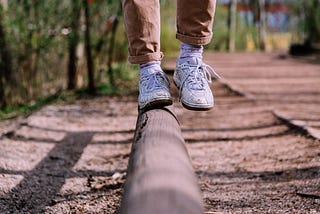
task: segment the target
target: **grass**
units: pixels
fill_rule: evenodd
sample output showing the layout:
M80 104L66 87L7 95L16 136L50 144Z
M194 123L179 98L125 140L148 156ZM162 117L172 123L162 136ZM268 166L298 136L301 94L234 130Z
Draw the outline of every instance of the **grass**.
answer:
M91 98L97 96L123 96L137 93L138 85L138 67L135 65L131 65L127 63L113 63L113 70L116 81L115 91L108 81L100 83L96 86L97 91L96 95L90 95L85 87L77 89L73 91L68 91L64 90L48 96L44 96L36 100L29 103L15 106L8 106L0 110L0 121L2 120L11 119L23 115L27 115L47 105L66 102L67 103L72 103L79 99L84 98Z
M46 105L51 104L60 100L67 98L60 92L57 93L49 96L45 96L28 104L23 104L16 106L9 106L2 109L0 109L0 120L2 120L11 119L21 115L26 115L37 110Z

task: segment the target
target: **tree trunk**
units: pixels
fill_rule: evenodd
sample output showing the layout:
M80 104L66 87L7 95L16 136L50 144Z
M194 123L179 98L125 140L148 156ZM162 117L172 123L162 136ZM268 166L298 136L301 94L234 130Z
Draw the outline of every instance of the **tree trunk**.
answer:
M234 52L235 50L235 46L236 30L236 26L237 8L237 0L232 0L230 4L231 4L229 8L229 21L230 19L229 26L229 43L228 48L229 46L229 52Z
M304 12L305 16L306 28L307 37L305 42L309 42L310 44L314 42L316 43L320 42L320 19L319 21L320 15L320 2L317 0L311 0L307 2L304 2Z
M36 42L33 54L31 56L31 74L30 78L31 88L33 88L33 93L31 93L31 98L33 99L37 98L38 94L41 90L41 80L39 79L40 75L38 73L38 69L41 55L41 51L42 47L41 46L42 38L40 37L36 39ZM40 13L41 8L40 3L39 1L36 1L32 3L33 7L33 15L35 22L35 31L37 35L41 35L40 16L39 11Z
M259 0L259 8L260 20L259 25L260 43L260 48L261 50L265 50L266 46L266 27L267 29L266 22L265 4L265 0Z
M111 35L109 48L108 53L108 73L110 81L111 86L113 91L115 91L115 87L116 89L114 74L112 69L113 55L114 48L115 44L115 37L117 29L119 22L119 16L121 15L122 11L122 7L121 3L120 3L117 14L114 21L113 22Z
M3 80L1 74L0 75L0 109L4 108L5 106L6 108L6 100L4 91L4 87Z
M1 22L2 20L2 7L0 4L0 108L1 108L5 107L6 103L5 95L4 90L4 70L4 65L6 64L4 61L3 57L4 53L2 53L3 51L3 46L5 45L4 36L4 30Z
M6 43L6 33L4 27L2 23L3 17L3 13L2 15L3 10L2 6L2 2L1 1L0 8L0 107L3 108L7 103L6 104L5 89L5 83L9 83L11 82L12 64L11 54L8 47Z
M115 39L116 30L118 25L118 17L116 17L113 23L111 36L110 41L108 53L108 72L110 83L113 92L114 90L115 92L115 82L113 70L112 68L113 54Z
M83 0L83 3L85 15L85 23L86 27L85 34L85 46L87 62L88 76L88 92L91 94L95 94L96 92L95 84L94 79L94 64L91 50L90 27L90 14L89 9L88 0Z
M198 214L203 213L200 191L197 182L180 128L179 124L171 108L167 108L152 109L145 112L139 112L134 140L132 147L127 173L123 197L120 210L120 214L138 214L147 213L158 214L162 213L179 214Z
M68 46L69 52L68 70L68 74L67 81L68 81L67 85L67 89L70 90L75 89L77 84L77 80L76 76L77 72L77 56L76 51L79 41L79 34L78 30L81 7L81 6L77 0L75 0L71 2L73 2L73 6L71 18L71 23L70 28L71 26L71 32L69 35L69 48Z

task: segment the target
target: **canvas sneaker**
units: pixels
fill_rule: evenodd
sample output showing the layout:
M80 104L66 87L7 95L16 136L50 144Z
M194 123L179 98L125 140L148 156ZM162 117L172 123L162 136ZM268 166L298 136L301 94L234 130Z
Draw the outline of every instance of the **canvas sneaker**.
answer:
M201 57L190 57L185 59L179 59L176 65L176 69L174 73L174 82L180 91L180 100L183 106L188 109L193 110L203 111L211 109L214 105L214 98L208 83L211 83L211 73L213 73L217 78L221 77L215 72L213 68L203 63Z
M139 94L138 101L139 109L143 109L155 107L160 107L167 106L172 104L172 98L170 92L169 93L170 87L170 83L168 78L164 72L161 69L157 68L149 68L152 69L156 69L156 70L150 73L144 73L144 74L140 76L139 87Z

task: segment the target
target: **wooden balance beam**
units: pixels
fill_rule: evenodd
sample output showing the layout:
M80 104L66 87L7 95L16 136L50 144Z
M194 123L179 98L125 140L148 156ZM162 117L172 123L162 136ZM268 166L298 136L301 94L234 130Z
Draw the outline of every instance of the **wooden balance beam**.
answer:
M124 192L120 210L120 214L198 214L203 213L202 201L198 185L184 141L178 121L171 108L162 108L158 109L154 109L139 113L137 121L135 135L130 156Z

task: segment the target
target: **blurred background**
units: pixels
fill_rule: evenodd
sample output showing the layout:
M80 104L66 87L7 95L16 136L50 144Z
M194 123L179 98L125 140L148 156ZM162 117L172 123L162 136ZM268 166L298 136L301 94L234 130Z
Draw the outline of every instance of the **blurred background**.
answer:
M0 0L0 117L5 118L11 117L17 113L32 110L46 103L61 99L71 99L84 94L99 94L120 95L136 93L138 76L137 67L127 63L127 43L122 16L120 0L67 0L63 1L49 0L44 1L36 0ZM206 46L206 50L218 52L255 52L262 51L287 53L293 55L308 55L319 51L320 37L320 0L218 0L213 31L214 36L212 42ZM175 15L176 1L168 0L161 0L161 48L167 57L172 57L176 55L179 49L179 42L175 39Z

